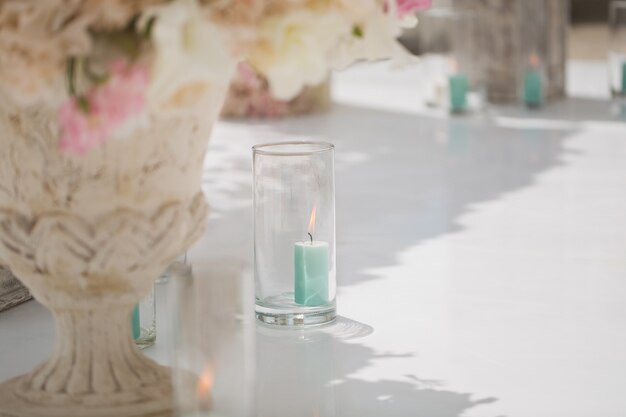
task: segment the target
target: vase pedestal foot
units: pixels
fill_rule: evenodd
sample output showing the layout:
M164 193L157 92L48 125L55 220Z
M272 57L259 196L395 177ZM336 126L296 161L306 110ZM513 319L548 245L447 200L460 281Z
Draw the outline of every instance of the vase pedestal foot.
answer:
M154 386L146 388L147 392L146 399L125 404L113 405L105 405L99 404L92 406L80 401L74 401L69 397L64 396L51 399L51 403L38 403L23 397L19 392L29 379L29 374L12 379L0 384L0 417L172 417L173 413L172 408L171 395L170 382L166 379L162 387ZM155 392L162 389L164 395L158 399L151 398Z
M132 338L130 326L130 313L133 307L132 302L127 302L118 307L103 303L96 308L82 309L63 309L56 307L51 309L56 322L57 338L55 348L50 358L31 372L0 384L0 417L170 417L172 413L172 390L170 369L160 365L142 354L136 347Z

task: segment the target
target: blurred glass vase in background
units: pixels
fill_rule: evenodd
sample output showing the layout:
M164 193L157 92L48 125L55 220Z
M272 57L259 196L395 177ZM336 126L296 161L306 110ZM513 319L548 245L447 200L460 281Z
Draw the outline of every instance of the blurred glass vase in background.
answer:
M608 62L610 90L613 97L626 97L626 1L620 0L615 0L610 3L609 7L610 41Z
M569 10L569 0L464 0L453 3L453 8L461 11L474 13L479 16L478 29L465 34L470 39L463 42L477 44L476 55L468 57L475 61L484 63L485 96L490 103L510 103L521 102L530 107L536 107L547 101L564 97L565 93L567 42L570 17ZM429 37L428 22L421 18L420 27ZM424 13L425 17L429 18L430 14ZM453 28L451 33L459 29Z
M463 9L456 7L438 7L423 13L421 17L421 23L417 30L420 41L420 50L425 54L422 61L428 85L426 97L426 104L432 107L445 109L454 114L459 114L479 111L484 108L485 98L485 67L480 51L480 46L478 34L480 30L480 24L477 13L469 9Z

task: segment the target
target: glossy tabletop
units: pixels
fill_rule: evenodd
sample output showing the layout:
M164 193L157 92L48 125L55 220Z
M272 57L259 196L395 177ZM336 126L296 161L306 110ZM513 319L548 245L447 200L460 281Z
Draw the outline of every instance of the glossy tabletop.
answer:
M484 114L451 118L420 103L423 90L418 66L398 73L379 65L356 67L334 78L335 104L330 114L278 121L222 122L216 127L206 164L204 186L212 211L206 235L189 252L191 261L208 256L252 261L251 145L267 141L325 139L336 144L338 297L339 321L328 327L306 331L281 331L265 327L257 328L259 417L626 417L626 112L604 98L603 64L577 62L570 65L570 91L586 97L571 98L532 113L516 106L492 109ZM0 314L0 380L25 372L44 359L51 348L54 330L49 313L34 301ZM145 352L161 361L168 362L168 332L162 325L169 314L159 287L157 344Z

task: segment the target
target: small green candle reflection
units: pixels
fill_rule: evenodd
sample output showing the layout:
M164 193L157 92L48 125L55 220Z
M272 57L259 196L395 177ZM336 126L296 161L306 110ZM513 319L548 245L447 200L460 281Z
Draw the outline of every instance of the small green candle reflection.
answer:
M306 306L319 306L327 304L329 300L328 278L329 270L329 246L327 242L317 241L313 240L313 235L315 227L315 207L312 212L308 230L309 240L295 243L294 250L294 281L295 303Z

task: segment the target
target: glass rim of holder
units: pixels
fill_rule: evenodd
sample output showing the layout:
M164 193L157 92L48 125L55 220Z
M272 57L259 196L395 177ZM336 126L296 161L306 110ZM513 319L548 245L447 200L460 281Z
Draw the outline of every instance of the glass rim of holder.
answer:
M331 143L322 141L287 141L283 142L273 142L254 145L252 148L253 152L260 155L269 156L302 156L334 150L335 146ZM308 145L317 148L306 151L289 152L281 151L271 151L263 148L268 148L290 146L300 146L302 145Z
M285 141L253 145L254 197L254 261L256 318L264 324L296 327L322 325L333 321L336 317L336 275L334 153L335 146L331 143L322 141Z

